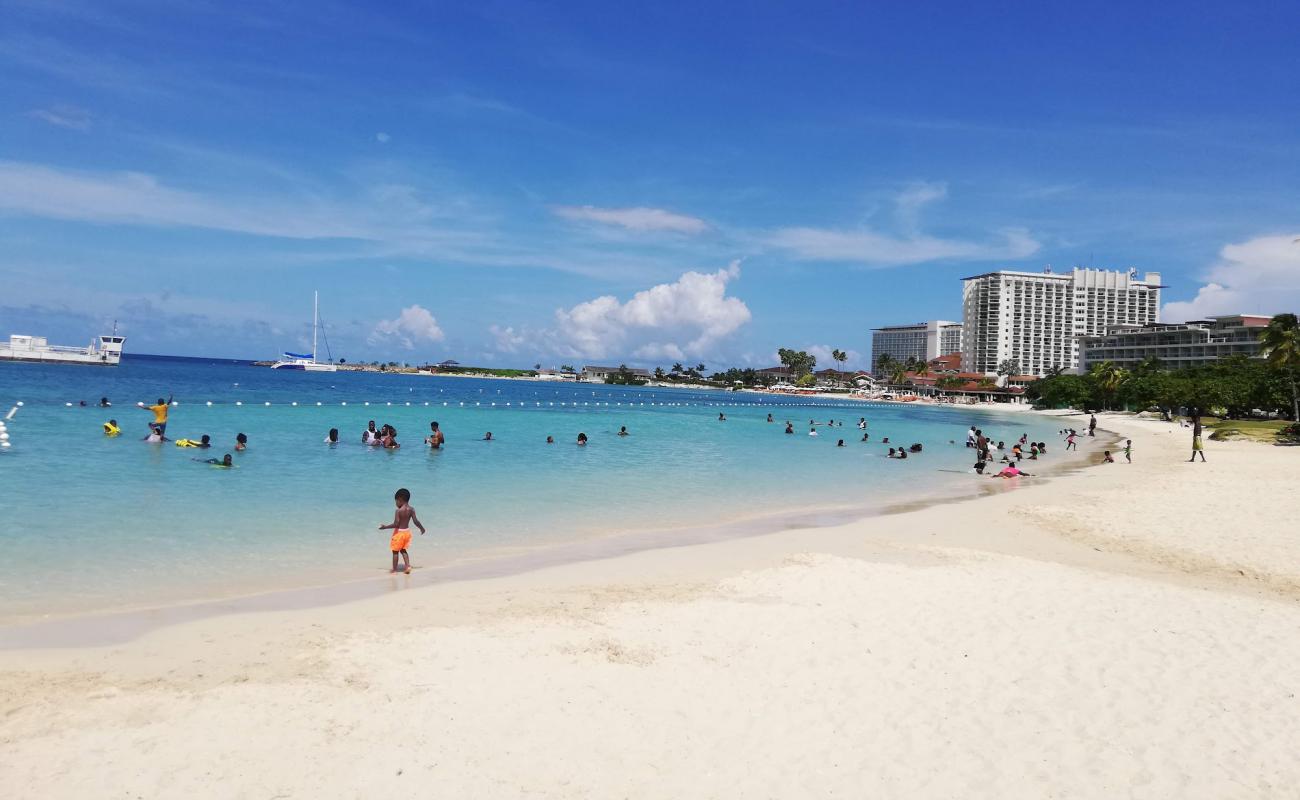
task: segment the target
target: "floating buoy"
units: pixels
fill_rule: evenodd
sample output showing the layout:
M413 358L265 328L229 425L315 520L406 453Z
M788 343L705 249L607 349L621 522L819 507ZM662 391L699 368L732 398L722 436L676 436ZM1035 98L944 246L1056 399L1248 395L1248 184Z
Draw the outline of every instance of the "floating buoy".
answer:
M347 402L346 401L342 401L341 404L341 406L347 406Z
M263 404L267 407L271 406L271 403L268 401Z
M235 405L238 406L242 406L242 401L236 401Z
M298 406L298 402L297 401L293 401L292 403L291 401L291 405L295 407Z
M206 404L206 406L210 407L213 405L212 401L207 401Z

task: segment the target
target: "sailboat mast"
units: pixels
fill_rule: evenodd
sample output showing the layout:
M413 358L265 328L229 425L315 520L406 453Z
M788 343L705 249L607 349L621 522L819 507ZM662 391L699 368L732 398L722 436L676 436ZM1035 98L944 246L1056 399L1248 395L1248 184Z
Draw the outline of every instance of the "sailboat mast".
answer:
M318 291L314 291L314 297L313 320L313 347L312 360L316 362L317 344L317 338L319 325L318 304Z

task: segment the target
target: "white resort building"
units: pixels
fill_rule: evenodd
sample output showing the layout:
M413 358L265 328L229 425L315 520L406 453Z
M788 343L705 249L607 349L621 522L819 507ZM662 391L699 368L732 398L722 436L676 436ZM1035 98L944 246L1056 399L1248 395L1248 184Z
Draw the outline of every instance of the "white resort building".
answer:
M1065 273L1053 273L1050 267L1040 273L1004 270L964 278L962 362L965 371L993 374L1005 360L1015 361L1021 374L1042 375L1054 368L1073 370L1079 366L1079 337L1100 335L1115 325L1152 325L1159 320L1160 274L1149 272L1139 280L1135 270L1113 271L1077 268Z
M887 355L903 363L910 357L919 362L927 362L942 356L961 352L962 323L943 320L935 320L911 325L888 326L872 329L872 363L877 365L882 355Z
M1103 335L1082 337L1080 352L1080 369L1085 372L1094 364L1109 361L1126 368L1136 366L1148 358L1159 359L1161 368L1176 369L1201 365L1232 354L1258 358L1261 354L1260 332L1267 327L1271 318L1264 315L1230 315L1190 321L1181 324L1121 325L1113 326Z

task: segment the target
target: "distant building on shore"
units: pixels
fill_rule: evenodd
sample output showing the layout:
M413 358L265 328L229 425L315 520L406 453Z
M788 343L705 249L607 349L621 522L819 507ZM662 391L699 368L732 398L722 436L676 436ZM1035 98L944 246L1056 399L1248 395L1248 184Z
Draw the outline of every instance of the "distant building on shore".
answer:
M578 380L604 382L608 376L619 374L624 367L592 366L584 366L578 378ZM639 379L653 379L654 375L645 369L627 368L628 373Z
M911 358L918 362L927 362L936 358L961 351L962 323L943 320L935 320L909 325L888 326L872 329L872 365L876 366L883 355L887 355L900 362L904 362Z
M1130 369L1148 358L1158 358L1163 368L1176 369L1201 365L1232 354L1260 358L1261 346L1258 335L1269 324L1270 316L1238 314L1184 322L1179 324L1113 325L1102 335L1080 337L1080 368L1084 372L1097 363L1108 361Z
M1160 273L1147 272L1141 280L1136 277L1136 270L1116 271L1076 268L1066 273L1053 273L1050 267L1040 273L1004 270L964 278L962 364L966 371L993 375L1004 361L1015 361L1021 374L1042 375L1056 367L1072 371L1079 366L1079 337L1101 335L1114 325L1151 325L1159 321Z

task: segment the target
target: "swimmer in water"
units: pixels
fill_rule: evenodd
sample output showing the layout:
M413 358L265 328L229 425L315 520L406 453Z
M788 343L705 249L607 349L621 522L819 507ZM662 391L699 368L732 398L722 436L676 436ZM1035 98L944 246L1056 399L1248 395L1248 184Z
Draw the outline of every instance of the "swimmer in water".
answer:
M228 453L221 459L213 458L203 459L195 458L191 460L196 462L210 465L221 468L229 468L233 467L233 462L232 455Z
M617 435L620 436L627 436L631 435L627 432L626 426L621 426L619 431Z
M242 451L247 449L247 444L248 440L246 434L241 432L237 434L235 448L236 451Z
M727 421L724 413L719 413L718 420L721 421Z
M549 435L546 438L546 443L549 444L553 444L554 442L553 436Z
M325 442L332 445L338 443L339 432L337 428L331 428L328 433Z
M493 436L492 432L488 431L483 438L482 441L493 441Z
M774 422L773 416L770 412L767 415L767 422L770 423Z
M580 432L577 437L577 442L576 442L578 446L584 446L588 443L588 438L586 434L582 432Z
M441 430L437 421L432 421L430 425L431 434L425 439L425 443L434 449L440 449L446 440Z
M794 430L791 422L787 421L785 425L785 434L793 434Z
M836 446L839 447L844 447L845 445L845 440L841 439L839 439Z

